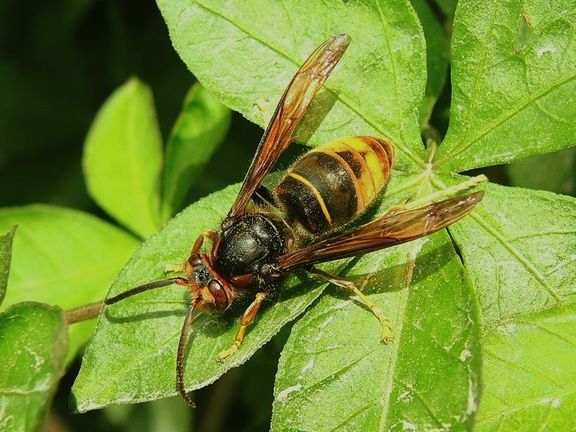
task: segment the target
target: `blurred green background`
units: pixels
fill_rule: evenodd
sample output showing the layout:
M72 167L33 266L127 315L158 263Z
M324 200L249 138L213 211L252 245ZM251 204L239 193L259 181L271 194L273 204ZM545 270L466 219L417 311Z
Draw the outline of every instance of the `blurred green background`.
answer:
M107 97L130 78L136 76L152 87L162 134L166 138L180 110L186 93L195 80L172 48L166 27L154 2L130 0L68 0L37 2L32 6L24 2L5 0L0 3L0 185L0 207L45 203L88 211L114 223L88 196L81 168L81 158L84 140L95 114ZM178 398L131 406L121 406L81 415L70 414L68 400L71 385L78 370L79 359L63 379L48 419L47 431L89 430L94 431L172 431L267 430L271 413L273 381L279 350L270 344L243 368L232 371L215 385L196 393L199 409L191 410ZM259 128L235 114L229 139L222 145L190 192L189 202L227 185L241 180L261 132Z
M84 210L111 221L88 196L81 170L81 156L84 139L95 113L112 91L134 75L152 87L162 132L165 139L180 110L184 96L194 80L171 46L166 27L154 2L130 0L59 0L30 3L13 0L3 0L0 4L0 186L0 207L42 202ZM79 364L75 363L64 379L49 417L48 431L92 430L121 431L183 430L212 431L243 430L250 431L267 430L271 411L273 381L279 350L284 334L268 345L243 367L231 371L214 385L196 393L199 409L189 410L179 398L132 406L115 407L81 415L69 415L68 394ZM242 179L262 130L235 113L229 135L190 192L189 202ZM516 163L510 167L494 167L484 171L491 181L575 195L576 164L574 148ZM432 115L433 126L441 133L446 130L450 98L449 81ZM448 31L451 24L435 3L430 3ZM298 152L297 148L283 158L280 165L286 166Z
M3 1L0 5L0 166L0 203L4 206L40 202L61 205L85 210L98 211L86 192L80 164L83 142L96 111L110 94L132 76L136 76L152 87L162 133L166 138L179 112L185 95L194 79L172 48L165 25L154 2L98 0L62 0L37 3L33 9L19 1ZM206 170L206 176L195 191L197 197L241 179L261 130L237 116L233 125L234 144L224 146ZM237 158L239 153L246 154L245 158ZM236 163L225 164L233 159Z

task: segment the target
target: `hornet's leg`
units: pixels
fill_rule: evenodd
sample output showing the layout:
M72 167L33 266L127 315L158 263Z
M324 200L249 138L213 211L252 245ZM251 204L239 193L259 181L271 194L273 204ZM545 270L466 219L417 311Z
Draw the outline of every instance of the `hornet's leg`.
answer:
M198 254L203 245L205 239L209 237L212 241L212 256L214 252L219 241L219 237L216 231L211 230L207 230L200 234L196 240L191 251L190 256L191 257ZM164 273L178 273L185 272L187 262L180 264L166 264L164 267Z
M262 302L263 302L266 297L266 293L260 292L255 295L256 296L255 300L251 303L245 311L243 315L241 320L240 327L235 337L234 343L227 349L223 351L218 354L218 360L223 361L235 354L241 345L244 338L247 327L252 322L258 311Z
M208 230L206 231L205 231L201 234L200 235L196 241L190 254L191 256L197 254L200 250L202 246L205 239L208 238L214 243L216 243L218 239L218 234L213 230Z
M382 341L386 343L390 342L393 338L393 332L390 321L384 314L380 307L371 300L358 289L354 283L348 280L328 273L314 267L308 270L308 271L337 286L344 288L349 291L351 295L356 295L363 304L370 309L370 310L379 320L383 328Z
M415 195L412 196L402 204L393 206L388 210L386 214L400 213L401 212L415 209L430 205L469 190L476 187L481 183L486 182L487 178L483 175L479 175L471 178L463 182L421 197L415 200Z

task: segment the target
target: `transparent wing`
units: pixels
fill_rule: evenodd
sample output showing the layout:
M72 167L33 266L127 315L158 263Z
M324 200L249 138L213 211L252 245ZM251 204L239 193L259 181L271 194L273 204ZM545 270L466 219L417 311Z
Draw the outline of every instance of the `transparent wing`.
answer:
M288 86L280 100L272 119L265 132L259 144L254 157L244 179L240 192L228 215L229 218L244 213L249 202L266 175L280 155L290 144L293 131L303 116L307 108L346 50L350 42L350 36L343 34L332 37L319 46L299 69Z
M360 255L417 239L436 232L456 222L471 212L484 195L483 190L473 193L449 199L413 210L389 213L372 222L323 240L281 256L279 263L281 270L285 271L295 268L352 256Z

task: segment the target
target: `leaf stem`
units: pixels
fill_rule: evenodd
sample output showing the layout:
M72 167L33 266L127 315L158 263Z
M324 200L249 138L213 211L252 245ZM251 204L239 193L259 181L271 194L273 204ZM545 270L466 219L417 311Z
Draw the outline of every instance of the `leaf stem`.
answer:
M102 307L104 303L103 301L98 301L100 302L91 303L80 306L75 308L69 309L64 311L64 316L67 323L71 324L95 318L101 313Z

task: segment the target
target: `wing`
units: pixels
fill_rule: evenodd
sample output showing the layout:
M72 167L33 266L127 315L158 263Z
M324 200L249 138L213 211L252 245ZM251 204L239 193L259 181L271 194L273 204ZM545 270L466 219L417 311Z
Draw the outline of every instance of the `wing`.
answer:
M313 264L367 253L414 240L436 232L456 222L471 212L484 195L483 190L473 193L441 201L418 209L386 214L377 220L315 243L281 256L279 262L280 268L284 271Z
M265 132L257 148L256 153L246 174L239 194L228 215L228 218L244 213L247 206L263 179L280 155L290 144L293 131L303 116L307 108L346 50L351 40L347 34L340 34L332 37L319 46L299 69L288 86L279 102L272 119Z

